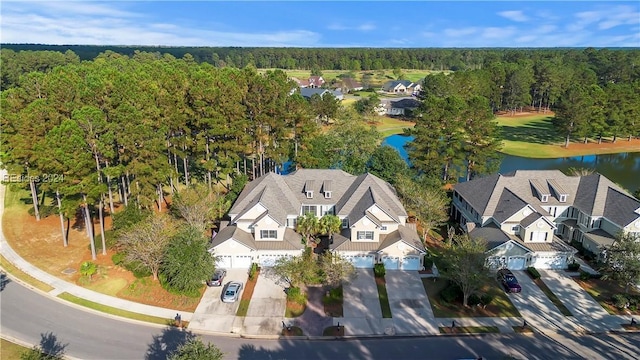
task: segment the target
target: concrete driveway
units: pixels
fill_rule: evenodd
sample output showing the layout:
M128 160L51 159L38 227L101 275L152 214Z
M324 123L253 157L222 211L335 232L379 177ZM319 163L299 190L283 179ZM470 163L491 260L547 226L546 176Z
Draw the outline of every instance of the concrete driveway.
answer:
M273 335L278 334L281 330L286 307L286 293L284 292L285 284L281 283L280 279L271 272L269 268L265 268L260 271L248 310L247 315L244 319L243 328L244 333L263 335Z
M396 334L435 334L439 333L438 326L437 328L431 306L420 277L417 271L390 270L386 272L385 278L387 291L393 320L394 329Z
M621 323L623 322L611 315L577 283L563 271L543 270L539 270L542 280L569 310L586 330L592 332L601 332L613 329L622 330Z
M346 333L350 335L383 334L385 327L382 321L382 314L377 289L374 278L373 269L356 269L356 277L347 283L343 284L343 318L334 318L334 326L340 321L340 325L344 325Z
M525 320L532 326L542 331L558 332L561 331L582 331L583 329L576 323L576 319L564 316L553 303L532 280L525 271L513 271L522 288L522 292L508 295L510 299Z
M223 303L221 300L222 292L230 282L235 281L246 284L248 273L247 269L228 269L223 286L217 287L208 287L205 292L198 306L194 312L193 316L189 325L189 329L203 331L229 333L237 326L235 314L239 305L239 301L232 303ZM241 291L239 298L243 295Z

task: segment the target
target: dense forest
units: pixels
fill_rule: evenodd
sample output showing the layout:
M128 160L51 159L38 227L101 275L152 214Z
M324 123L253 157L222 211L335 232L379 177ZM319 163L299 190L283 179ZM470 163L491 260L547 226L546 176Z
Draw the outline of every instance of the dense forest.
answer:
M112 208L115 196L124 204L131 202L146 208L163 208L165 191L172 191L180 181L188 185L195 179L209 185L243 173L255 177L291 161L295 166L340 168L350 173L374 172L392 183L406 164L378 145L379 137L354 109L336 106L334 100L317 98L307 101L294 91L295 85L282 70L258 72L255 66L278 67L343 68L341 61L347 59L352 65L344 66L345 72L382 67L457 69L451 75L435 74L422 79L421 107L414 112L416 127L407 133L416 137L408 149L412 165L420 176L447 182L493 172L496 165L501 136L493 120L495 111L513 111L526 106L556 111L555 126L568 137L640 136L640 51L599 49L501 50L395 49L342 49L198 48L211 54L211 62L203 61L203 54L185 54L178 58L168 53L172 48L152 48L150 53L129 47L131 56L108 50L88 60L73 51L81 49L105 49L101 47L57 48L66 52L0 50L2 66L2 125L0 161L13 174L23 174L31 187L37 216L38 193L55 194L55 204L61 216L72 217L80 207L88 218L90 205ZM280 66L283 56L294 60L294 65ZM321 122L334 124L321 132ZM51 181L47 174L65 174ZM221 60L215 49L232 61ZM423 59L433 55L439 64Z

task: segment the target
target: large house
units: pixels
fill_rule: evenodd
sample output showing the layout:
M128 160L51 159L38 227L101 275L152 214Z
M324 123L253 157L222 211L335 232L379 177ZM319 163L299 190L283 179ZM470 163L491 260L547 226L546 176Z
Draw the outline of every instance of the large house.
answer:
M421 84L414 83L408 80L393 80L387 82L382 86L382 90L388 93L405 94L405 93L410 94L419 92L421 89Z
M344 99L344 95L340 90L336 90L332 91L327 89L317 88L300 88L299 90L301 95L306 99L309 100L313 95L317 95L321 97L325 95L326 94L330 94L334 96L337 100L342 100Z
M520 170L504 175L494 175L458 184L454 188L452 212L455 220L473 237L481 237L488 241L488 265L493 268L502 267L518 270L531 266L544 269L565 269L577 250L567 244L581 244L583 248L597 255L601 254L602 250L613 243L615 235L620 232L631 232L640 233L640 201L602 175L568 176L557 170L541 171L529 171Z
M360 268L372 268L375 263L384 263L386 269L419 270L423 268L423 257L426 252L413 224L407 223L407 214L391 185L372 174L355 176L340 170L314 169L301 169L287 175L269 173L247 184L229 211L230 220L212 240L210 251L218 257L218 266L229 268L247 268L254 262L264 266L272 266L278 258L301 254L304 248L301 235L295 232L297 217L310 212L319 217L328 214L338 215L342 222L342 231L325 242L326 250L339 253Z

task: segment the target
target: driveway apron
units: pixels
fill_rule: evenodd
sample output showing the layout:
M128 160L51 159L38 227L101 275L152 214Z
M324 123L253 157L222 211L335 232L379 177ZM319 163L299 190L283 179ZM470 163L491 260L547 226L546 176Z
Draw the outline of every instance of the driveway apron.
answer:
M532 326L542 331L556 332L567 331L580 331L584 330L580 326L576 324L576 319L564 316L552 302L524 271L513 271L522 287L522 293L509 294L509 298L525 320Z
M544 270L540 270L542 280L569 310L586 330L592 332L599 332L606 331L610 329L621 329L621 323L618 318L609 314L605 309L578 284L569 276L562 271Z
M386 272L385 278L388 297L392 314L394 329L396 334L438 334L439 330L434 318L430 303L421 280L417 271L390 270Z
M382 321L382 314L376 285L372 269L357 269L355 278L343 285L343 292L344 296L343 307L343 318L334 318L334 326L338 323L345 326L345 334L351 335L384 334L384 328Z
M247 269L229 269L224 280L223 286L217 287L208 287L203 295L199 304L195 311L189 324L189 329L202 331L228 333L232 332L234 328L235 315L239 305L239 301L232 303L225 303L221 301L222 293L230 281L239 281L246 285L247 275Z
M286 294L284 291L284 285L280 282L279 278L272 273L269 268L265 268L260 271L254 291L248 308L247 315L244 319L243 332L245 333L263 335L276 335L280 333L282 329L282 323L285 312L286 304Z

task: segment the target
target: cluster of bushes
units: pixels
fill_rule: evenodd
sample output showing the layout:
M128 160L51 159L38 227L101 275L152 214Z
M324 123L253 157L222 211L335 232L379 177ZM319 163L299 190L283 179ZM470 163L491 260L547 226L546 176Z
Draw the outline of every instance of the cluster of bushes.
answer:
M574 272L579 270L580 266L580 264L574 261L572 263L568 264L568 270Z
M125 261L127 255L123 253L117 253L111 256L112 261L116 266L120 266L131 272L137 278L143 278L151 276L152 274L150 270L142 265L140 262L136 261L131 262Z
M289 287L287 291L287 300L301 305L305 305L307 300L306 295L297 287Z
M340 287L333 288L329 290L328 295L323 297L323 303L326 305L331 304L342 303L343 299L343 290L342 286L338 286Z
M616 308L623 310L627 308L632 311L636 311L640 305L640 295L624 294L617 294L612 296L611 300Z
M597 255L591 251L587 249L585 249L582 243L575 240L572 240L570 243L574 248L578 250L578 254L580 254L585 260L589 261L595 259L597 259Z
M429 254L425 254L423 262L425 270L426 269L431 269L434 263L433 257Z
M463 293L460 287L456 283L451 282L443 289L442 289L439 295L443 302L448 304L452 304L458 302L462 302L463 298ZM469 296L468 303L470 305L479 305L486 306L490 304L495 299L494 295L487 293L483 294L473 294Z
M527 267L527 271L532 278L535 279L539 279L541 276L539 272L533 267Z
M374 265L374 273L375 277L380 277L378 278L384 277L386 273L386 268L385 270L384 264L380 263Z

